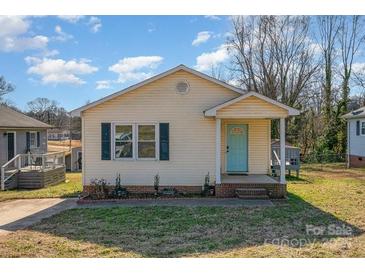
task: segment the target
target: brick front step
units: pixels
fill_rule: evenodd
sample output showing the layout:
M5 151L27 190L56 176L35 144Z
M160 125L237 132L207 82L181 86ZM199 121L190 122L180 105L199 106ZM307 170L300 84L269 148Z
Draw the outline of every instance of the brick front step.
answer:
M262 188L237 188L236 190L235 188L235 193L238 198L245 199L269 199L269 197L266 189Z
M236 189L264 189L268 192L265 193L272 199L281 199L286 197L286 184L272 183L249 183L251 184L243 183L224 183L216 185L216 197L223 198L230 198L237 197L236 192L235 194Z

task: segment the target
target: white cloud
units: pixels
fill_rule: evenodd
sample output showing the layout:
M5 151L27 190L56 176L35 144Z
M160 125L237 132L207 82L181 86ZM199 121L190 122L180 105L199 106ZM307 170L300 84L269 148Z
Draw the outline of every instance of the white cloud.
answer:
M91 32L95 33L99 31L102 26L101 21L98 17L92 16L89 20L87 24L87 25L91 27L90 28Z
M221 18L215 15L205 15L207 16L203 16L207 19L219 21L217 20L221 20Z
M99 80L101 81L97 81L96 84L96 89L110 89L111 87L111 81L109 80Z
M71 15L64 15L62 16L57 16L62 20L67 21L67 22L75 24L81 21L82 21L83 24L87 25L90 29L90 31L94 33L98 32L101 28L102 26L101 19L95 16L85 17L87 16Z
M150 33L157 31L156 30L156 26L152 23L148 23L148 27L147 31Z
M321 54L322 51L321 46L319 43L314 42L310 42L308 46L309 46L309 48L313 53L313 54L317 55Z
M12 36L16 36L22 34L26 32L30 26L30 22L24 19L23 17L19 16L0 16L0 37Z
M208 71L212 69L214 67L222 63L223 63L229 59L229 54L227 50L227 46L223 44L216 51L208 52L202 54L196 58L196 62L195 69L199 70L200 71Z
M240 83L239 80L235 79L230 79L232 80L228 80L228 84L229 84L233 86L240 87Z
M208 31L203 31L198 33L196 38L192 41L192 45L195 46L197 46L208 41L211 37L212 36L212 32Z
M79 21L83 18L85 17L81 15L62 15L57 17L60 18L62 20L66 21L70 23L74 23L73 24L78 22Z
M73 36L64 32L61 27L62 26L56 25L55 27L55 31L57 34L58 35L53 38L58 41L64 42L68 40L73 39Z
M130 57L124 58L120 60L115 64L109 67L109 71L116 72L119 76L117 82L122 83L129 81L140 81L152 76L152 70L156 68L160 65L164 58L160 56L139 56L137 57Z
M51 50L46 49L46 50L43 51L41 55L44 57L50 57L55 56L59 54L59 51L55 49Z
M358 63L353 63L352 68L353 72L359 74L365 74L365 63L364 63L356 62Z
M17 51L22 51L30 49L45 49L47 46L49 41L48 37L41 35L30 35L32 36L26 35L30 27L31 22L24 17L20 16L0 16L0 51L8 52Z
M83 84L86 82L78 76L89 74L96 72L98 68L90 65L90 60L83 59L66 61L62 59L54 59L31 57L29 56L25 58L26 63L30 66L27 71L28 74L34 74L40 76L42 84L52 84L67 83L77 85Z

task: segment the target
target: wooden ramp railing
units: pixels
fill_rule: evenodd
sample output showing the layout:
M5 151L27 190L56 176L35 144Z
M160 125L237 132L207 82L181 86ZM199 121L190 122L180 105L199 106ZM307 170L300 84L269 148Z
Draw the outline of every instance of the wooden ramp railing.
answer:
M18 154L13 158L3 165L1 167L1 190L5 190L5 186L6 182L10 180L14 175L23 170L37 170L41 171L41 172L45 170L54 169L58 167L65 166L65 152L55 152L53 153L38 154L34 153L22 154Z

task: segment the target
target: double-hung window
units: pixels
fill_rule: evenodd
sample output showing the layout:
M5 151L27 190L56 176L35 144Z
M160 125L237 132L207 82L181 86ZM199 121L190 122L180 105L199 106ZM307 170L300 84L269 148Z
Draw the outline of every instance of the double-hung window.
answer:
M115 125L115 130L114 135L115 139L114 143L115 147L115 159L124 159L133 158L134 151L133 147L133 139L134 135L133 132L133 126L131 125Z
M32 132L29 133L29 140L30 148L36 148L40 145L37 144L37 132L32 131Z
M365 121L361 121L361 135L365 136Z
M137 159L153 159L157 158L156 155L156 127L154 124L146 125L141 124L137 126L138 130L138 149L137 147L138 155Z
M157 136L158 138L158 127L154 124L114 124L114 159L157 159L158 155L157 144L158 146Z

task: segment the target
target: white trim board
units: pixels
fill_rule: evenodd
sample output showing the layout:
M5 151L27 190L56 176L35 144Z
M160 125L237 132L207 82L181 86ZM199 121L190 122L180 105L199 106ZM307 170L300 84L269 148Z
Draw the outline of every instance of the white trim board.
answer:
M219 110L223 108L228 106L245 99L252 96L256 97L276 106L277 106L286 110L288 110L288 115L291 116L299 115L300 111L272 99L256 92L252 91L250 91L243 95L216 106L210 109L204 111L205 116L208 117L215 117L216 115L217 110Z
M102 103L110 100L134 90L169 75L181 70L182 70L197 76L212 82L229 89L238 93L239 94L245 94L246 91L228 84L224 82L212 77L181 64L181 65L168 70L162 73L147 79L143 81L117 92L103 98L81 107L73 110L70 112L72 116L79 116L81 112L91 108Z

